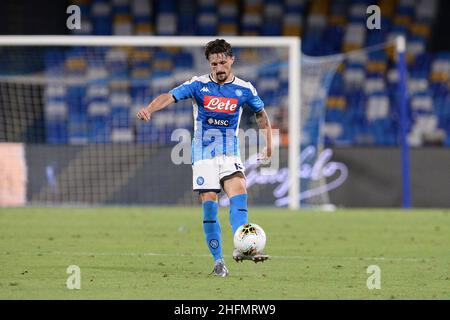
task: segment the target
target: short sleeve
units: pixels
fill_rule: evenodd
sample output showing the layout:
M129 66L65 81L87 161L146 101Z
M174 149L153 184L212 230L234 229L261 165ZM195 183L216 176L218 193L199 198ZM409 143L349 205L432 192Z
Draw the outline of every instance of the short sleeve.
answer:
M247 103L253 112L256 113L260 112L264 107L264 103L260 97L259 97L257 92L256 90L250 82L248 82L249 86L249 91L247 101Z
M185 82L179 86L169 91L173 96L175 100L175 102L193 97L193 95L195 87L195 81L197 77L194 77L190 80Z

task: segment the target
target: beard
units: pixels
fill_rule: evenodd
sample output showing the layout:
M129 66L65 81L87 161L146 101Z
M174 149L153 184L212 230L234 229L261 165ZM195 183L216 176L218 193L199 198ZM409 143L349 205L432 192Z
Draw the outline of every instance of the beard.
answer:
M221 81L222 81L226 80L227 76L227 74L225 73L220 73L218 74L217 75L217 79Z

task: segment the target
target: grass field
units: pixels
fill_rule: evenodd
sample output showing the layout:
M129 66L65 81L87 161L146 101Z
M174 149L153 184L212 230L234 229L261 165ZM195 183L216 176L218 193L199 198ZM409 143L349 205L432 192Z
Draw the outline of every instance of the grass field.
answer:
M266 249L273 259L259 265L248 261L238 264L231 259L232 239L226 208L219 209L224 243L224 255L230 271L228 279L208 276L212 269L212 261L203 238L200 208L125 208L112 207L108 208L0 208L0 299L322 299L450 299L450 210L412 210L408 212L397 210L340 210L333 212L290 211L279 209L250 209L250 221L262 225L268 237ZM78 265L81 270L81 290L66 289L68 265ZM366 283L369 275L366 268L375 264L381 269L381 289L368 290Z

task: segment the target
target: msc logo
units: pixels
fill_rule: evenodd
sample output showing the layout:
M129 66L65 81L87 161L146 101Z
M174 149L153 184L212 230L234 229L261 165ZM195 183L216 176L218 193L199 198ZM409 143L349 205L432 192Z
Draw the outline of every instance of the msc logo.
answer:
M221 126L228 127L229 125L229 120L223 119L208 118L207 122L208 122L209 125Z
M204 105L205 109L216 112L225 113L233 113L235 112L237 108L238 100L236 99L211 96L205 96L204 99Z

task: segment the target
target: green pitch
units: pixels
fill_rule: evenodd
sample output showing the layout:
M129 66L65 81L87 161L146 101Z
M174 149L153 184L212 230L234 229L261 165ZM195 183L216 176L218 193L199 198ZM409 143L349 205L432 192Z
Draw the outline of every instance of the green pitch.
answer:
M407 212L396 210L339 210L335 212L290 211L278 209L250 209L250 221L259 224L265 229L268 239L266 248L273 260L258 264L248 261L238 264L231 259L232 239L226 208L219 209L224 242L224 254L231 275L226 279L209 276L213 262L204 242L200 208L111 208L24 208L0 209L0 299L288 299L450 299L450 210L414 210ZM81 269L81 290L70 290L66 287L67 267L75 264ZM369 290L367 286L375 274L367 273L368 266L379 266L381 288Z

